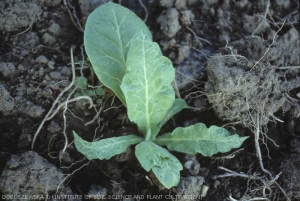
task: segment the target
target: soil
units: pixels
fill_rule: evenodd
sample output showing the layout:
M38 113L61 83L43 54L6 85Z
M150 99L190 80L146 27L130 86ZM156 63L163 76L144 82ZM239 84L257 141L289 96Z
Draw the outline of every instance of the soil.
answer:
M1 0L0 6L0 191L2 200L178 200L204 200L208 201L225 200L300 200L300 33L299 1L294 0L258 1L248 1L210 0L206 1L188 0L124 0L120 2L145 20L153 34L154 41L158 42L162 49L164 55L171 59L176 70L176 86L178 93L194 109L186 109L178 114L162 128L162 132L168 132L179 126L186 126L201 122L210 125L224 126L232 132L249 138L240 148L229 153L208 157L172 153L182 162L184 169L181 173L181 181L179 185L169 190L163 188L152 173L144 171L134 155L134 146L128 148L126 152L114 157L110 160L97 160L89 161L77 151L73 143L72 130L89 140L138 133L137 128L126 118L126 110L108 89L104 89L105 94L101 98L91 95L94 105L91 110L86 100L69 103L66 112L62 109L52 118L43 123L32 150L31 146L35 133L57 97L71 82L72 76L70 48L74 49L74 61L80 63L86 60L86 56L82 48L84 24L90 12L108 0L79 1L71 0ZM90 85L96 86L101 85L87 65L80 73L78 64L76 74L86 77ZM257 156L257 148L254 135L259 127L261 133L259 141L262 157L262 162ZM74 86L59 98L59 103L65 101L72 92ZM68 139L67 149L63 151L66 139ZM77 89L76 93L83 93L83 89ZM147 7L146 13L140 1Z

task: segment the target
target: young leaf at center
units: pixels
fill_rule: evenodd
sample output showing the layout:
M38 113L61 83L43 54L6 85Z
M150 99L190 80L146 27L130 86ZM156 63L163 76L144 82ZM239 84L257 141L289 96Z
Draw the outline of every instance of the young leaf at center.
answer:
M156 129L152 131L153 136L156 136L159 132L162 126L177 113L181 111L182 109L189 108L189 107L185 101L184 99L178 98L176 98L171 107L167 112L165 118L163 120Z
M153 42L141 31L137 37L132 40L128 53L126 65L127 67L127 73L124 77L121 86L121 88L125 96L128 112L129 119L133 122L137 124L142 133L146 136L147 132L155 130L164 119L168 110L172 105L175 99L175 93L171 83L173 82L175 75L175 71L170 60L163 56L157 43Z
M126 72L126 58L128 49L130 42L136 35L141 30L151 39L151 34L144 22L128 9L119 5L110 2L99 7L90 14L87 21L84 34L84 39L85 49L90 60L93 68L97 76L102 83L113 91L125 106L126 104L125 99L120 87L122 79Z

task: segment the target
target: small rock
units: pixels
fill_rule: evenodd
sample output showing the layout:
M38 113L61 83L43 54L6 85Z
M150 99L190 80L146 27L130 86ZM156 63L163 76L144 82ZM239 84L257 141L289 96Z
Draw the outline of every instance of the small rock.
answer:
M94 0L90 1L84 0L78 0L78 2L82 16L83 18L87 18L87 17L93 10L101 5L110 1L112 0Z
M64 66L63 68L62 66L61 73L66 76L70 76L72 73L70 68L66 66Z
M161 7L170 8L174 5L174 1L176 0L160 0L159 3Z
M57 71L54 71L50 72L50 77L55 80L60 80L61 78L61 72Z
M45 111L45 109L40 106L36 105L35 105L31 102L28 101L27 104L27 106L23 109L20 110L29 116L33 118L38 118L42 116Z
M186 1L184 0L176 0L175 5L176 9L181 10L187 9L186 8Z
M199 173L200 169L200 163L197 161L196 156L192 155L186 155L185 159L188 160L184 163L184 167L188 170L191 175L197 175Z
M178 49L178 58L176 63L181 63L186 59L189 57L190 51L190 46L188 45L182 45L184 46L180 46Z
M267 20L265 20L261 21L261 15L257 14L252 15L254 16L249 15L245 15L243 21L245 22L243 28L250 34L254 33L255 30L255 34L259 34L258 35L264 32L269 30L270 29L270 25ZM260 26L257 25L260 24Z
M87 196L91 199L97 201L104 200L105 196L107 196L107 189L97 185L95 185L94 184L90 186L90 189Z
M113 191L112 189L113 194L118 195L122 195L126 192L125 191L122 186L122 183L118 184L119 183L112 183Z
M8 92L4 87L4 86L0 84L0 113L4 113L2 114L8 115L14 108L14 99L10 96Z
M43 55L41 55L36 58L36 62L42 64L46 64L48 61L48 59Z
M44 33L42 37L43 43L46 45L53 46L56 42L56 38L48 33Z
M199 4L200 1L198 0L187 0L187 5L192 6L197 5L195 4Z
M0 178L0 189L3 194L10 195L28 195L26 196L35 195L41 195L45 196L54 192L60 189L60 185L64 178L63 173L59 170L53 165L49 163L35 152L31 151L28 151L19 156L13 155L8 161L4 169Z
M49 61L47 64L48 67L52 70L54 70L55 69L54 64L55 66L55 62L53 61Z
M207 3L210 5L217 4L219 0L207 0Z
M180 201L191 200L195 200L192 198L186 197L184 196L200 195L201 193L201 186L203 185L204 179L203 177L199 176L191 176L189 177L181 177L180 183L179 183L177 187L173 188L173 190L177 195L181 195L182 196L178 199L176 200Z
M19 64L17 68L19 71L25 71L25 67L21 64Z
M194 15L192 11L190 10L183 10L182 12L181 10L182 17L181 15L180 20L182 24L182 25L186 26L190 26L192 24L192 20L193 21L195 16Z
M60 24L58 24L54 22L55 23L52 23L48 29L49 32L56 36L59 36L61 33L61 27L58 25Z
M4 75L2 76L6 77L12 74L15 70L15 66L14 64L10 62L5 62L7 63L3 62L0 62L0 72Z
M59 124L55 121L51 121L47 128L47 129L50 133L55 134L59 133L61 130L61 128Z
M61 0L45 0L44 3L45 5L49 7L53 7L57 6L61 4Z
M39 77L43 77L45 73L45 71L43 67L40 67L38 73Z
M28 87L26 91L27 95L31 96L32 95L37 91L32 87Z
M276 4L280 7L282 7L286 9L290 6L290 0L276 0Z
M179 13L175 8L171 8L161 14L157 20L157 21L160 25L160 27L163 32L166 36L170 38L174 37L181 28L180 24L179 23Z
M237 6L241 8L242 9L249 4L248 0L239 0L241 1L237 2Z

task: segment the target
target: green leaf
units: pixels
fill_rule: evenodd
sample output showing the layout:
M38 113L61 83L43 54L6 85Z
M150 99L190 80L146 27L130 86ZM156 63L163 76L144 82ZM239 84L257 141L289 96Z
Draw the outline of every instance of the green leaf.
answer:
M168 149L189 154L193 154L200 153L205 156L211 156L219 152L223 153L231 150L231 149L240 147L242 144L248 137L240 137L236 134L231 136L230 132L223 128L215 126L208 128L202 123L200 123L184 128L179 127L175 129L172 133L168 133L163 135L159 137L155 140L156 144L165 145L169 148Z
M84 39L85 49L95 71L95 73L99 79L104 85L112 90L122 102L126 105L125 99L120 87L124 75L126 71L126 57L130 41L131 41L138 31L143 31L151 39L151 34L149 30L142 20L141 20L131 11L117 4L112 3L108 3L99 7L90 14L87 20L84 35Z
M157 145L150 141L144 141L136 146L136 150L135 153L140 163L145 170L149 172L152 169L153 172L157 177L162 184L168 189L174 186L177 186L180 180L180 172L183 168L179 160L168 151L165 149Z
M74 95L75 98L83 95L82 93L78 92L77 91Z
M156 136L160 130L163 125L171 118L176 114L182 110L182 109L189 108L189 107L185 101L184 99L179 98L177 99L173 102L173 104L169 110L168 110L166 115L164 119L159 125L157 128L157 130L153 131L153 136Z
M85 91L84 89L84 94L90 97L96 96L95 95L95 91L92 89L86 89Z
M149 41L148 37L141 32L138 37L133 40L129 50L126 64L128 73L124 76L121 87L126 99L129 120L137 124L145 137L149 129L156 130L159 125L163 120L168 110L172 105L175 99L175 93L171 83L173 82L175 75L175 71L170 60L163 56L157 43Z
M97 87L95 91L96 95L99 96L104 95L104 91L102 87Z
M180 172L183 168L181 164L176 157L177 161L167 158L162 158L160 166L154 166L152 169L153 172L161 183L165 187L168 189L179 184L180 180Z
M86 89L88 84L87 83L87 78L83 77L76 77L75 79L75 83L73 84L77 85L78 83L78 87L82 89Z
M143 141L143 139L134 135L123 136L119 137L115 137L104 139L94 142L88 142L84 140L73 131L75 145L78 151L85 155L89 160L96 159L109 159L113 156L121 153L125 151L129 145L137 144L138 143L142 141Z

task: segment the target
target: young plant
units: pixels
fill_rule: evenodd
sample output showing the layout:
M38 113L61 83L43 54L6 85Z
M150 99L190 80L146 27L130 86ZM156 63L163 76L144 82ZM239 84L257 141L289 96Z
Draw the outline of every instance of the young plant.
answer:
M102 87L100 86L92 86L88 84L88 82L87 78L83 77L76 77L75 80L75 85L79 84L78 85L78 93L77 91L74 95L74 97L77 97L85 95L90 97L93 99L95 99L96 103L99 104L103 101L102 100L100 97L100 96L104 95L104 91Z
M75 144L77 149L89 159L109 159L113 156L124 152L129 145L137 144L135 148L135 154L141 165L148 173L151 169L162 184L168 189L179 184L180 178L180 172L183 168L179 160L162 146L166 146L169 150L192 154L200 153L205 156L210 156L219 152L227 152L234 148L238 148L247 137L240 137L236 134L232 136L226 129L215 126L208 128L201 123L184 128L177 128L172 132L157 136L161 128L172 116L188 106L183 99L175 99L175 93L172 86L175 76L175 71L170 60L163 56L157 43L152 42L151 34L147 27L134 13L119 5L112 3L107 3L96 9L88 18L84 35L85 48L97 76L102 83L113 91L127 108L128 116L131 121L136 123L143 137L137 136L133 134L125 136L114 137L94 142L86 142L74 132Z

